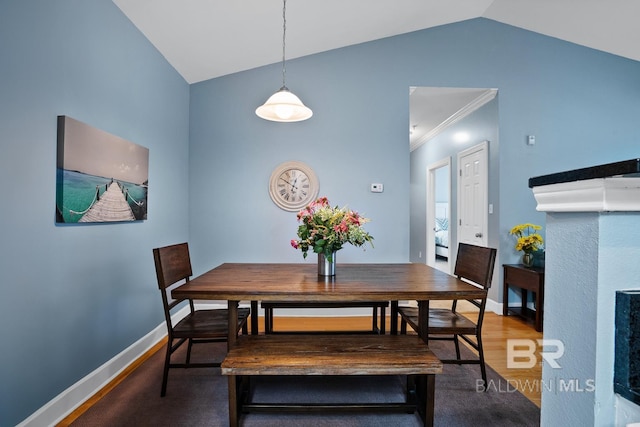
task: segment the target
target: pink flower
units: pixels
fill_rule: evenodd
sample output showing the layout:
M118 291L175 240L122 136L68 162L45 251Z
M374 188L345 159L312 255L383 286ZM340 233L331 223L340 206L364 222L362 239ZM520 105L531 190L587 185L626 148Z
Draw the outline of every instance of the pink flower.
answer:
M359 214L357 212L351 211L345 220L354 225L359 226L361 225L361 222Z
M312 217L314 212L313 213L312 207L313 206L309 205L304 209L299 211L297 215L297 220L299 221L303 219Z
M292 239L290 243L291 243L291 245L294 249L298 249L299 246L297 241L294 239Z
M334 230L337 232L347 232L348 230L348 226L346 222L347 221L342 221L341 223L334 226Z

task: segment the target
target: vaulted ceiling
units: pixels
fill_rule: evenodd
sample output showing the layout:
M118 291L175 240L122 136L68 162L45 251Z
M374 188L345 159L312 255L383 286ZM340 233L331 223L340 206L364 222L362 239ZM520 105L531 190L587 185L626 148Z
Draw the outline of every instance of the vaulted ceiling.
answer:
M347 0L288 0L286 8L286 58L290 59L333 49L473 18L483 17L621 56L640 61L640 26L637 22L640 12L640 2L634 0ZM185 79L189 84L282 61L283 0L112 0L116 4ZM439 92L440 102L437 108L420 103L430 110L418 113L432 124L421 126L421 134L414 132L412 142L418 140L438 126L435 116L448 117L465 107L464 100L473 100L480 94L475 92L462 93L456 91L449 99ZM442 105L445 99L451 100L451 106ZM422 97L436 96L421 91Z
M287 58L293 58L395 35L473 18L483 17L640 61L640 26L637 21L640 16L640 2L633 0L363 0L289 0L286 5L287 33L286 46ZM282 56L282 0L112 0L116 4L188 82L192 83L280 61Z

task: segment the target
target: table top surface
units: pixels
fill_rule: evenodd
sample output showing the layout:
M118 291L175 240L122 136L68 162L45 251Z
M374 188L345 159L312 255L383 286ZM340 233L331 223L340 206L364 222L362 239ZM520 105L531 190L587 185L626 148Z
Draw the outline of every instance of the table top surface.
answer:
M173 290L171 295L175 298L182 298L218 300L248 300L273 301L277 300L314 301L379 301L402 300L437 300L479 298L486 295L486 290L469 284L455 277L423 264L337 264L335 277L325 277L317 275L317 265L307 264L225 263L197 277Z

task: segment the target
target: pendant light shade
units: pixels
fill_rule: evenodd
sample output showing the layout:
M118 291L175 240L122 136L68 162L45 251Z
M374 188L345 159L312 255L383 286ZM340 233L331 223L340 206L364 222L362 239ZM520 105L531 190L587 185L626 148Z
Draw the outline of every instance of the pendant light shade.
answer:
M301 100L286 87L285 82L286 69L285 64L286 16L286 0L283 0L283 28L282 59L282 87L275 93L262 105L256 109L256 115L266 120L281 122L296 122L305 120L310 118L313 114L312 110L304 105Z
M267 99L267 101L256 109L256 114L261 118L272 121L285 122L294 122L306 120L312 116L312 110L304 105L298 97L283 86L280 90Z

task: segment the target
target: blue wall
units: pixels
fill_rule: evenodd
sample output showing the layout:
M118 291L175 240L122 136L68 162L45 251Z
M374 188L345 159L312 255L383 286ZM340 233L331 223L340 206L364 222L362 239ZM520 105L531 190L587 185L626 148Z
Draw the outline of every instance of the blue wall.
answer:
M375 238L373 250L347 246L338 255L339 262L399 262L408 260L409 171L408 128L408 86L389 84L386 74L375 62L384 61L375 54L375 45L363 45L362 61L351 58L350 48L287 63L287 86L315 111L312 120L296 123L274 123L258 118L253 111L279 88L280 66L265 67L196 84L191 86L190 183L190 238L194 271L200 272L226 261L303 262L302 253L291 248L290 241L297 231L296 213L283 211L270 200L268 189L270 174L277 165L286 161L299 160L311 166L319 177L321 195L327 196L333 205L346 205L373 220L365 227ZM371 182L384 182L384 193L370 193ZM307 262L316 262L314 255Z
M535 211L535 202L527 185L529 177L640 156L640 130L635 121L640 115L640 63L484 19L475 19L313 55L287 62L287 86L315 111L312 119L297 124L274 124L255 117L254 109L279 87L279 63L191 85L191 179L190 240L197 249L194 264L199 273L223 261L299 261L303 258L288 246L296 228L295 215L281 211L268 199L267 184L271 170L282 161L301 160L311 165L319 175L322 195L327 195L334 204L347 204L372 218L369 228L375 238L375 248L364 253L356 248L341 251L339 261L409 261L409 181L408 112L409 86L493 88L499 89L499 150L491 152L490 200L495 204L489 240L502 248L497 265L518 260L509 231L513 225L527 221L544 224L544 215ZM369 193L370 182L383 182L384 194ZM536 134L536 146L526 146L526 135Z
M287 85L315 111L312 120L294 124L268 123L254 116L254 109L279 88L280 66L276 64L188 86L109 0L3 1L0 14L0 121L2 129L0 171L2 186L0 278L4 292L0 303L0 337L11 349L0 353L0 425L14 425L162 322L150 248L189 239L196 275L224 261L302 261L302 256L288 245L296 230L295 215L280 210L268 199L268 179L273 168L283 161L304 160L319 176L322 193L334 204L347 205L373 219L367 228L375 238L375 249L346 248L338 255L341 262L409 261L409 86L488 87L499 89L499 186L500 205L494 206L499 223L492 236L514 257L506 230L522 220L545 221L537 215L527 181L530 176L639 156L640 64L480 18L287 61ZM135 224L59 227L54 225L56 115L70 116L150 149L149 220ZM384 194L369 193L370 182L384 182ZM538 144L530 148L524 143L526 134L536 134Z
M0 284L2 291L0 302L0 426L16 425L50 400L163 322L160 296L156 285L151 247L188 239L188 85L110 0L3 1L0 8L0 177L2 184L0 218ZM56 137L56 115L67 115L150 149L148 221L127 224L55 226Z

